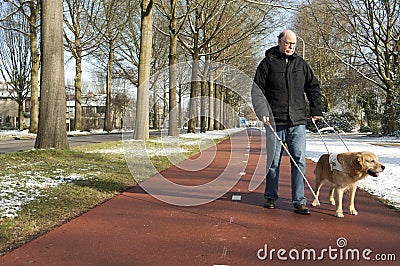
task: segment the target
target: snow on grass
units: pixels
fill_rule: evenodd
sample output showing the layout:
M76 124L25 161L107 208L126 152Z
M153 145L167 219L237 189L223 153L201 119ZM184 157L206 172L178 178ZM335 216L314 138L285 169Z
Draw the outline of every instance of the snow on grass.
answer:
M8 169L15 169L12 174L0 174L0 218L12 218L17 217L18 213L22 206L41 197L46 196L46 191L57 186L79 180L87 180L93 178L93 173L87 174L66 173L61 169L55 169L50 173L26 171L18 171L18 168L25 165L23 162L19 165L4 165L4 171ZM138 144L133 152L139 157L145 155L150 157L155 156L166 156L177 153L184 153L188 150L178 147L168 147L168 143L174 139L166 136L159 139L151 140L151 142L165 144L158 147L146 147L142 150L143 144L139 141L129 140ZM218 131L196 134L181 134L178 139L180 145L198 145L203 148L204 143L216 139L223 138L242 129L228 130ZM1 131L0 136L3 138L26 137L32 136L28 131ZM104 153L116 153L123 154L126 152L122 144L112 148L96 150L91 152ZM83 132L73 132L70 134L86 134ZM44 162L35 162L34 165L39 165Z
M36 134L29 133L28 130L18 131L20 130L0 130L0 140L5 139L10 139L20 137L28 138L32 138L36 137Z
M74 173L62 175L62 170L57 170L58 174L57 176L47 177L48 173L42 173L38 172L26 171L10 174L0 176L0 218L5 218L3 217L12 218L17 217L19 211L22 206L45 195L46 190L49 188L55 187L61 184L72 182L78 180L88 179L89 177Z

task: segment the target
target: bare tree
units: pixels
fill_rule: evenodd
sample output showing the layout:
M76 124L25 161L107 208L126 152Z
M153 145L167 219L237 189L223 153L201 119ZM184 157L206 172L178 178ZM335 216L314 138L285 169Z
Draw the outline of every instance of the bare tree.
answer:
M177 71L176 67L177 61L177 34L179 33L179 29L177 27L177 22L179 18L177 18L176 11L177 0L170 0L170 11L171 9L169 20L170 21L169 26L170 43L169 58L169 68L170 66L169 75L169 119L168 136L179 136L178 128L178 124L177 100L177 92L176 88L177 82Z
M328 9L335 15L332 27L336 27L346 33L339 41L346 42L345 50L332 47L328 41L330 36L321 26L318 29L321 36L329 48L342 63L351 68L364 78L383 90L386 94L384 122L384 132L391 133L399 129L400 121L399 88L398 84L400 76L399 58L400 42L400 5L398 0L388 0L384 1L364 0L357 1L345 0L340 0L333 3L326 3ZM323 21L321 21L314 10L314 17L318 25L324 25ZM350 45L351 50L346 50Z
M69 149L66 130L66 102L65 91L63 30L63 11L62 0L41 0L41 6L42 10L41 15L41 62L40 99L40 113L37 137L35 144L35 148L46 149L50 148L65 149Z
M70 52L75 61L75 76L74 80L75 94L75 111L74 130L82 130L82 62L83 58L91 53L99 44L99 40L100 40L98 31L93 30L99 15L99 6L96 0L86 0L82 1L78 0L64 0L65 5L64 22L65 26L64 31L65 45L66 49ZM101 28L98 23L96 26Z
M152 47L152 31L154 18L153 17L153 12L154 0L142 0L141 5L141 35L140 44L139 67L137 98L136 121L134 139L139 140L145 140L149 138L148 118L149 108L149 90L150 86L149 82L150 76L150 70Z
M31 72L30 76L31 84L30 117L30 123L29 132L33 133L37 133L38 127L39 103L38 99L39 97L39 66L40 68L39 52L37 44L38 34L38 24L39 18L40 2L36 0L27 1L15 0L4 1L2 8L3 12L7 10L5 6L12 7L9 11L1 15L0 21L6 20L13 17L16 14L20 13L24 15L27 20L29 24L29 28L25 29L25 32L20 32L29 36L30 43L31 67Z
M118 127L122 129L124 127L123 123L123 119L126 113L127 106L130 100L127 93L126 88L126 80L119 80L120 86L120 88L113 94L112 101L112 106L111 104L113 120L112 118L113 129Z
M153 100L154 104L153 108L153 129L159 129L158 122L160 121L159 114L155 111L159 108L163 108L163 112L168 107L168 103L166 96L166 88L168 81L167 75L166 71L164 71L168 64L168 42L166 42L165 35L161 33L160 28L165 31L168 25L163 25L163 21L160 21L160 16L155 16L154 24L159 24L158 28L159 30L153 31L152 44L153 42L152 49L151 72L151 88L153 91ZM165 119L165 115L163 113L163 120ZM162 102L162 106L158 104ZM159 101L158 98L162 98Z
M121 54L121 43L123 43L123 36L128 24L130 26L131 15L134 9L136 1L134 0L119 1L115 0L101 0L101 13L100 18L97 19L96 28L100 35L100 44L93 57L96 61L95 72L100 73L105 72L105 80L106 106L104 128L105 131L111 131L113 128L111 109L112 110L111 104L113 81L114 78L124 78L134 82L134 77L129 77L129 74L125 73L121 73L121 68L124 72L125 70L123 62L119 62L120 58L115 57L117 53Z
M320 82L322 94L324 99L325 111L330 112L334 111L335 107L345 109L344 104L351 106L347 93L347 88L354 84L350 77L355 73L351 73L349 68L342 64L338 58L331 52L326 44L328 41L330 48L337 50L339 49L351 51L349 44L345 49L345 43L339 40L346 38L344 31L332 26L335 19L335 14L330 11L326 4L332 0L314 2L311 6L305 6L299 10L294 20L294 27L298 36L298 40L297 53L300 53L308 61L318 77ZM313 16L309 16L313 9L315 16L318 16L318 21L323 21L323 24L317 25L317 22ZM318 28L323 30L329 38L324 40L319 33ZM353 56L349 54L346 56Z
M169 6L164 0L158 2L161 11L163 15L167 18L169 23L168 28L168 33L163 33L169 37L169 108L169 119L168 136L178 136L178 121L177 94L177 74L178 52L178 36L182 29L186 20L189 15L193 10L194 2L184 7L183 3L177 0L169 0ZM157 29L162 32L158 27Z
M115 76L129 80L135 87L139 87L138 80L138 72L140 51L141 11L140 9L132 9L132 12L125 26L118 43L118 48L115 53L116 62ZM158 72L166 67L168 49L165 37L161 32L165 32L168 26L164 21L160 21L163 16L157 16L157 12L154 19L153 25L158 24L158 31L152 31L152 49L150 61L150 70L151 78L148 89L153 91L150 98L150 90L149 93L149 103L152 106L148 112L149 117L149 121L152 125L153 129L159 129L159 111L161 107L165 109L168 105L161 106L161 102L166 103L160 96L160 83ZM136 0L133 6L134 6L141 2Z
M118 49L116 49L115 54L116 59L115 62L115 77L128 80L136 87L138 86L138 67L139 63L140 43L140 34L141 14L139 8L131 8L129 18L125 21L125 25L123 30L118 40ZM140 0L131 0L131 6L134 7L140 5Z
M240 57L242 53L234 54L229 54L228 49L234 50L233 47L242 45L245 40L252 38L260 34L265 34L265 27L269 13L267 11L271 8L262 9L246 2L238 1L219 0L213 2L196 0L196 10L189 15L186 31L179 36L180 42L189 52L192 56L193 63L192 68L192 77L191 100L189 114L188 132L194 132L195 128L197 104L195 100L200 91L200 79L201 75L199 67L199 63L201 59L210 55L222 62L234 57ZM205 122L204 109L206 104L203 100L201 109L204 117L201 124L201 130L204 131L206 127ZM208 90L203 89L203 94ZM250 48L246 47L243 52Z
M105 29L102 34L103 44L106 48L108 56L107 57L107 65L106 88L106 107L104 127L104 131L112 131L111 110L111 101L112 87L113 71L113 67L115 60L115 55L116 45L125 27L126 23L130 16L131 5L131 1L109 0L102 0L103 10L104 8Z
M12 18L1 23L0 32L1 39L0 40L0 72L7 85L9 94L12 99L18 103L18 124L19 130L23 130L25 126L24 115L24 110L25 102L29 96L31 83L30 79L31 73L31 61L29 36L23 33L28 31L29 25L25 16L21 13L16 13ZM4 8L2 11L6 11ZM3 28L8 28L8 30Z

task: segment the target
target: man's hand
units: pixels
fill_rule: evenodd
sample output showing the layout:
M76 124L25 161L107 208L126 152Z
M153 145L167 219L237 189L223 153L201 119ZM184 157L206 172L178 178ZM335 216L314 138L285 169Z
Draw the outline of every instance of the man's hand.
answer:
M312 116L311 119L316 121L323 118L321 117L323 116Z
M263 117L263 121L265 124L269 126L270 125L269 118L270 117L264 116Z

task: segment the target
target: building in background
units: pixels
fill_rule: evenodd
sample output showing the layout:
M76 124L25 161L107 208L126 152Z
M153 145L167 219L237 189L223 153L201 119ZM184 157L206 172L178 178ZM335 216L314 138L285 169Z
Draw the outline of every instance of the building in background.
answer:
M104 123L106 100L106 94L96 94L89 92L89 93L82 95L82 102L83 130L99 129L103 128ZM0 81L0 129L6 130L17 129L18 127L18 105L10 93L5 82ZM75 104L74 95L70 95L66 94L66 126L67 130L73 130L75 115ZM28 128L30 124L30 94L24 103L24 113L25 127ZM121 122L121 119L117 119L115 126L120 126Z
M0 81L0 129L18 129L18 103L14 100L15 96L8 90L7 85L4 81ZM30 124L30 93L25 100L23 105L24 113L24 121L27 128Z
M82 95L82 129L88 131L92 129L99 129L103 128L104 124L105 113L106 103L106 94L95 94L90 92ZM75 94L71 94L67 96L67 105L66 103L67 111L67 124L68 130L74 130L75 112Z

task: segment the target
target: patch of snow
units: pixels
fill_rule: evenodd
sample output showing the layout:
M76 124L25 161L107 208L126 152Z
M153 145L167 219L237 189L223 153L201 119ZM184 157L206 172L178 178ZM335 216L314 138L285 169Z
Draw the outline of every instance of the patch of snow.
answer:
M72 182L78 180L89 179L89 177L74 173L66 175L60 175L61 170L58 170L59 175L51 178L45 176L39 172L26 171L15 174L4 175L0 176L0 186L1 190L0 195L0 218L13 218L18 216L18 212L22 206L45 195L48 188L56 187L61 184Z

